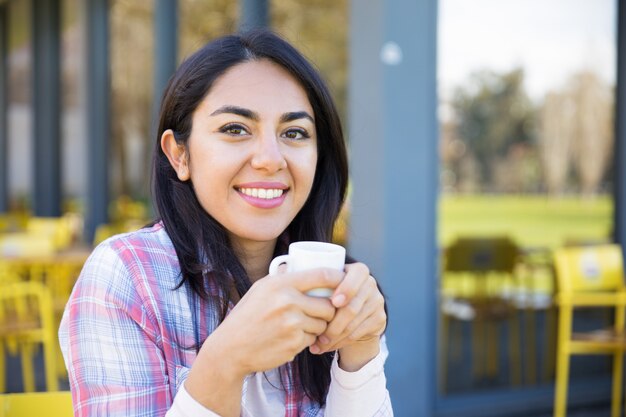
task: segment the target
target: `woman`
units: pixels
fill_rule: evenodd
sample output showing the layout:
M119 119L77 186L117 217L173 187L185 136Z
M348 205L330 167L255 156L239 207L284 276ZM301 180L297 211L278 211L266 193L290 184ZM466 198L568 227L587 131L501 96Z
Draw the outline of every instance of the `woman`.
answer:
M347 158L339 119L328 90L312 66L288 43L266 30L215 39L186 60L174 74L164 94L153 164L153 191L160 221L149 227L110 239L98 246L84 267L67 306L59 334L69 374L76 416L141 416L392 416L383 368L386 351L381 337L386 325L384 299L365 264L347 264L344 272L321 269L266 277L271 258L286 252L289 242L304 240L328 241L346 192ZM304 295L317 286L335 289L330 299Z

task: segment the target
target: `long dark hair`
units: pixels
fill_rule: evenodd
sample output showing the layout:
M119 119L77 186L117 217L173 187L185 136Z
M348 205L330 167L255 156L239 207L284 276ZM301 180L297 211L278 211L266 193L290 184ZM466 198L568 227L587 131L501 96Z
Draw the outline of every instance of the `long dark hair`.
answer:
M234 252L225 229L202 208L195 195L191 181L181 182L160 146L160 138L165 130L171 129L178 144L186 146L192 129L192 115L215 81L230 68L243 62L266 59L280 65L298 81L306 92L314 113L317 136L318 156L315 176L311 192L305 204L276 245L275 254L285 253L289 242L302 240L331 241L333 227L345 198L348 179L347 154L342 130L337 110L325 84L313 66L293 46L269 30L258 30L250 32L222 37L207 44L183 62L169 81L162 100L153 161L153 193L156 208L178 256L182 274L180 285L186 285L198 296L218 306L220 323L227 312L232 287L236 287L239 297L243 296L251 286L251 281ZM313 355L306 349L296 357L297 373L303 392L311 399L323 406L330 381L330 366L333 354ZM210 297L208 285L217 287L222 297Z

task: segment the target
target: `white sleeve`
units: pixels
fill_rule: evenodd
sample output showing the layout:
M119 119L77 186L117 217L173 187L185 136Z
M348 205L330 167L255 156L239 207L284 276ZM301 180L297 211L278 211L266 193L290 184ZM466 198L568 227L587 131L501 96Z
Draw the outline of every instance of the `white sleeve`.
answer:
M389 396L386 386L386 378L384 372L384 363L388 354L384 336L381 339L381 347L378 355L356 372L348 372L341 369L338 365L338 355L336 354L331 367L331 381L326 401L324 416L329 417L393 417L393 412Z
M172 406L166 414L166 417L220 417L219 415L206 408L192 397L185 389L185 384L182 383L174 399Z

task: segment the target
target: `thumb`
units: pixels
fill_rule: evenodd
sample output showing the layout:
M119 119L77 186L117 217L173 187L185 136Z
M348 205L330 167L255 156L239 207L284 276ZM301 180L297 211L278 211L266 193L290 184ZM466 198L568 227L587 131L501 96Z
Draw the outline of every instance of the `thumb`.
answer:
M287 281L289 285L302 292L306 292L316 288L329 288L333 289L337 287L344 277L344 272L328 268L319 268L302 271L286 274L288 273L281 274Z

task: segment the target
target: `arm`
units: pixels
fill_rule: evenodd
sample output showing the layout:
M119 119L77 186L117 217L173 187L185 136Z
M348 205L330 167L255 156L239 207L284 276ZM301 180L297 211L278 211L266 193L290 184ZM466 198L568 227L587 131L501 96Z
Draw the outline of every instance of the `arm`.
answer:
M321 286L336 287L344 276L340 271L311 270L299 273L285 274L264 278L255 283L212 334L205 341L195 361L185 385L186 390L197 402L225 417L239 416L241 412L242 385L246 375L255 372L269 370L292 360L296 354L314 342L316 337L323 332L336 311L329 300L306 296L305 291Z
M384 363L388 354L384 336L380 342L379 353L370 361L354 372L349 372L340 368L340 353L336 355L331 368L331 381L325 407L324 416L329 417L339 416L346 417L354 416L365 417L393 417L393 411L389 395L386 386L386 380L384 372Z
M172 379L168 372L158 323L147 302L143 301L137 289L142 285L141 280L133 279L130 270L137 272L136 265L125 264L115 250L104 245L95 250L83 270L66 308L59 333L61 344L68 369L76 416L163 416L167 412L167 417L218 417L220 416L194 401L186 391L183 383L178 383L179 388L172 405L171 388Z
M172 402L166 366L156 324L145 308L134 286L128 269L114 250L106 246L100 246L86 263L66 308L60 330L60 339L68 371L76 416L163 416Z
M331 300L338 311L324 333L317 338L314 350L324 352L337 350L338 354L331 370L331 385L328 398L327 416L384 416L393 415L386 384L383 367L387 352L383 334L387 321L385 300L374 278L369 274L369 270L363 263L346 265L346 277L335 290Z

